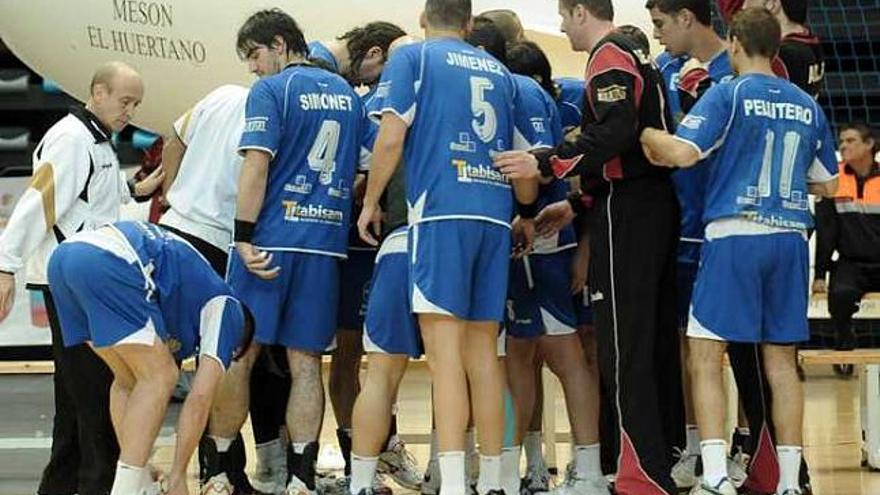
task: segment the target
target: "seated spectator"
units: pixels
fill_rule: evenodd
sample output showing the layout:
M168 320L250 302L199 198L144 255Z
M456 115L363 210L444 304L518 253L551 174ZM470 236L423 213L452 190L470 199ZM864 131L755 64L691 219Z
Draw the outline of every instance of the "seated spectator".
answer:
M828 294L828 307L836 334L836 349L847 350L854 348L856 343L851 323L852 317L857 311L861 299L867 292L880 291L880 166L875 159L880 148L872 130L863 123L845 125L840 132L840 150L843 160L839 166L839 188L833 200L818 201L816 208L817 226L817 243L813 293L826 293L826 273L831 272ZM839 252L837 262L831 262L833 251Z

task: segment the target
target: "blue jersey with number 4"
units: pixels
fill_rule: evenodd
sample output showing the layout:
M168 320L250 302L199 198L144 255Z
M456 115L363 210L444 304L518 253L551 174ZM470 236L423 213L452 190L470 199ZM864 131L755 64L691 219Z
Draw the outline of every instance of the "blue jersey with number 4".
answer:
M699 101L678 127L677 136L698 149L704 158L712 154L704 217L705 223L727 217L742 217L768 226L795 229L807 229L813 225L808 202L808 184L830 181L838 171L834 141L824 113L813 98L789 82L769 75L749 74L712 87Z
M510 183L493 165L493 154L513 149L515 88L512 77L504 66L489 54L459 39L443 38L405 46L395 52L384 69L378 91L383 103L379 114L389 112L398 115L409 127L405 148L406 184L411 223L450 219L466 219L488 221L508 226L512 217L513 203Z
M258 218L253 238L253 244L266 249L296 251L344 257L347 251L347 236L350 219L353 176L359 162L364 123L364 112L360 99L343 78L326 70L308 65L292 65L277 75L260 80L251 88L246 107L246 123L239 150L261 150L271 154L271 160L263 205Z

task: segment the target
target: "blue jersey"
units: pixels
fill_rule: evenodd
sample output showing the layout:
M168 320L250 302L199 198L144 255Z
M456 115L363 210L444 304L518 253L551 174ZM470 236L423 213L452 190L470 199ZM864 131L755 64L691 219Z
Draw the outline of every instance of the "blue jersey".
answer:
M117 222L112 227L123 235L136 255L143 271L148 275L155 287L148 287L160 308L170 350L182 359L195 355L200 348L216 350L218 358L228 367L234 350L240 343L244 321L244 314L240 303L232 296L230 288L216 273L207 261L189 243L155 225L142 222Z
M365 114L360 99L344 79L326 70L305 64L290 66L277 75L260 80L253 87L247 100L245 129L239 151L257 149L272 155L263 205L256 223L253 243L263 249L295 251L344 257L347 251L347 234L350 223L353 179L360 157Z
M585 80L573 78L558 78L554 80L560 91L557 102L562 128L565 132L581 125L585 91L586 90Z
M681 207L681 229L680 234L682 242L679 248L678 258L680 262L698 263L700 258L700 244L704 236L703 214L708 176L708 164L701 163L693 167L676 171L672 176ZM667 100L676 124L684 118L678 87L680 72L688 59L686 56L673 58L665 51L658 59L658 66L662 61L661 72L667 85ZM731 80L734 76L728 52L724 50L709 61L706 67L707 76L712 86Z
M515 74L513 76L517 91L515 103L517 117L515 126L516 140L522 142L516 147L528 149L543 147L552 147L559 143L563 137L559 113L556 103L552 98L533 78ZM538 238L535 242L535 254L552 253L576 245L574 227L569 225L551 238ZM551 203L564 200L570 191L568 181L560 180L547 185L540 185L538 204L539 209Z
M335 57L324 44L318 41L313 41L308 44L308 55L310 59L315 59L324 62L335 72L339 73L339 66Z
M705 158L711 155L704 219L706 225L715 220L730 217L741 217L767 226L801 230L810 228L813 224L808 202L808 184L830 181L837 173L835 144L824 113L813 98L789 82L769 75L749 74L710 88L678 127L677 137L696 147Z
M513 213L513 199L511 184L493 165L493 154L513 149L515 87L511 76L506 68L489 54L459 39L443 38L405 46L395 52L384 69L378 92L383 101L382 113L391 112L401 118L409 127L404 153L405 177L411 224L427 221L454 219L482 220L508 226Z

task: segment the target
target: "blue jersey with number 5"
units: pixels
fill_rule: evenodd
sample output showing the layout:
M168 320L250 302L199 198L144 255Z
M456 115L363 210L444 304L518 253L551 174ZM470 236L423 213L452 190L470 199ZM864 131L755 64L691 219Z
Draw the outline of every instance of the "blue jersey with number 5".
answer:
M265 249L296 251L344 257L347 251L347 236L350 219L353 177L359 161L364 124L364 111L360 99L344 79L326 70L307 65L292 65L276 75L258 81L251 90L246 107L246 123L239 150L261 150L271 154L271 160L263 205L256 224L253 243Z
M510 182L493 167L493 154L513 149L515 88L511 76L503 65L490 55L460 40L445 37L402 47L395 52L384 69L378 92L383 103L378 114L389 112L396 114L409 126L405 147L406 184L411 223L449 219L468 219L489 221L507 226L512 218L513 204Z
M791 83L769 75L749 74L711 88L699 101L678 127L677 136L698 149L703 157L712 156L704 217L706 224L716 219L739 216L768 226L796 229L809 229L813 223L808 204L808 184L830 181L838 171L834 141L824 113L814 99Z

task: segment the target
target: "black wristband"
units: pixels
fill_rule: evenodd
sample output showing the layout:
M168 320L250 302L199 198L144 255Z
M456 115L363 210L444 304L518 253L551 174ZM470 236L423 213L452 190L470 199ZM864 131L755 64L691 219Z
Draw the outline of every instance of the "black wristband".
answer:
M131 196L136 199L136 179L133 177L129 179L126 181Z
M234 223L234 242L238 242L251 243L253 236L256 224L253 222L236 219Z
M529 204L525 204L517 202L517 211L520 218L525 219L532 219L536 217L538 213L538 203L539 202L535 201Z

